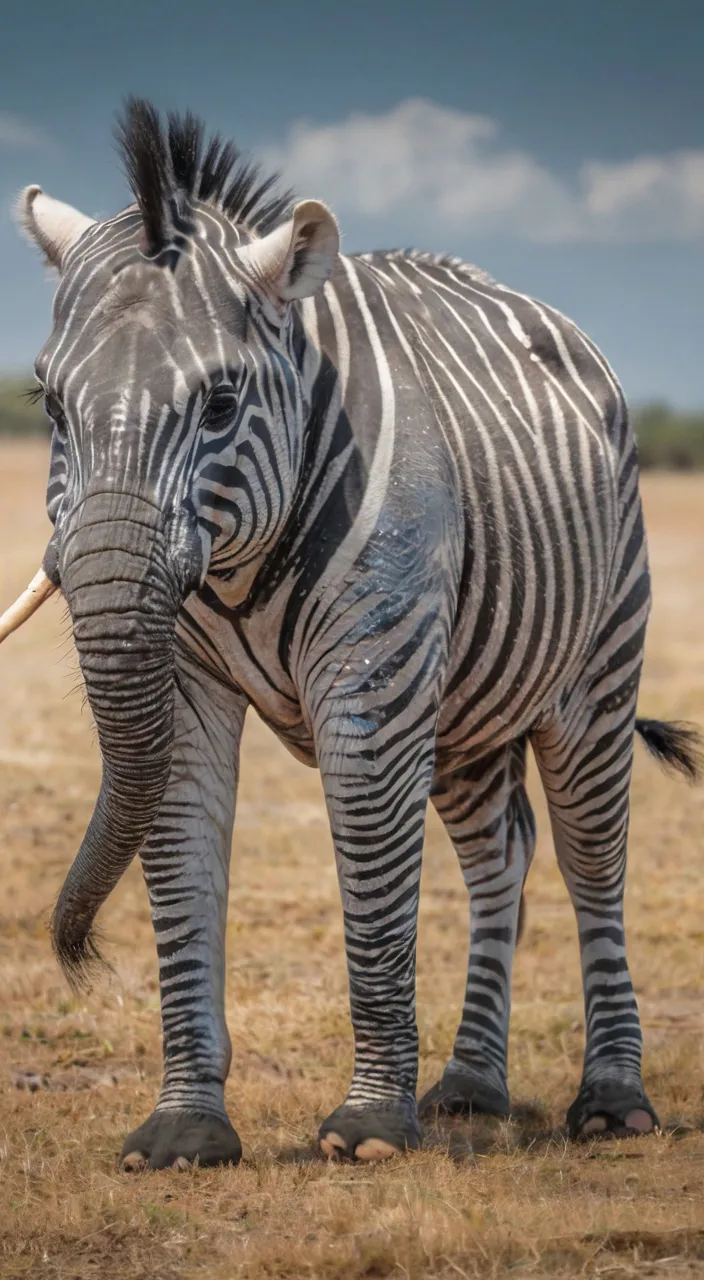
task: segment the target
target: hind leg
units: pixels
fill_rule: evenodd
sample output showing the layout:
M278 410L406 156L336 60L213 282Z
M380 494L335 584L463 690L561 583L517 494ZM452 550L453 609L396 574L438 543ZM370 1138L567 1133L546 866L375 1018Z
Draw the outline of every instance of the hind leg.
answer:
M507 1058L511 974L523 885L535 848L535 824L524 784L526 743L522 740L449 774L435 778L432 799L454 845L470 897L470 954L465 1000L451 1058L440 1081L421 1099L421 1114L437 1109L452 1113L472 1111L508 1115Z
M637 1004L627 963L623 913L630 784L633 751L637 674L636 681L594 705L594 689L576 694L535 735L534 745L549 805L558 860L574 906L578 924L585 1007L586 1044L581 1088L567 1115L570 1137L583 1137L606 1130L620 1136L633 1132L650 1132L659 1121L643 1089L641 1077L642 1038Z

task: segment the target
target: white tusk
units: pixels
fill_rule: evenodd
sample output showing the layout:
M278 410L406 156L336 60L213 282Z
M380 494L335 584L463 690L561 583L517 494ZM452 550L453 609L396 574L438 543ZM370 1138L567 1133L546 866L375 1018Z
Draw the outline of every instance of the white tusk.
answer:
M0 616L0 643L25 622L43 603L47 599L58 590L45 573L41 568L21 596Z

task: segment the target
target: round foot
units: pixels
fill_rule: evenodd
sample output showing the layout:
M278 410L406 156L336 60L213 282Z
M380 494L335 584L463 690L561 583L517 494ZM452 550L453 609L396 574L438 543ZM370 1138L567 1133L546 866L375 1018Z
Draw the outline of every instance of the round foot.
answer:
M155 1111L142 1126L129 1135L124 1142L120 1160L121 1168L126 1172L139 1172L145 1169L171 1168L185 1170L195 1166L204 1167L239 1163L242 1153L240 1141L237 1134L227 1119L206 1114L178 1111Z
M600 1085L582 1086L577 1098L568 1110L567 1121L569 1136L573 1139L586 1139L597 1136L624 1137L650 1133L659 1127L659 1120L642 1088L630 1085L621 1086L614 1082L605 1082Z
M441 1078L422 1098L419 1104L419 1113L422 1118L432 1114L451 1115L485 1114L503 1117L508 1117L510 1109L508 1093L498 1089L469 1072L446 1070Z
M386 1160L409 1149L418 1149L421 1144L421 1132L415 1112L408 1107L381 1107L371 1108L351 1106L344 1104L332 1113L320 1127L318 1139L321 1152L329 1159L354 1159L369 1162L377 1162Z

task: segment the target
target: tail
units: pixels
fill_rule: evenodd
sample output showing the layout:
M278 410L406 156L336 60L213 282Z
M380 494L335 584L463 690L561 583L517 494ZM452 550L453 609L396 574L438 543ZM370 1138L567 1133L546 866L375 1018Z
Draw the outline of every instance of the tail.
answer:
M516 940L516 947L524 935L526 917L526 913L525 890L523 890L520 899L517 925Z
M693 783L701 780L704 775L704 741L701 734L693 725L680 722L667 722L649 719L637 718L635 724L636 731L643 741L649 753L669 772L682 775L689 781Z

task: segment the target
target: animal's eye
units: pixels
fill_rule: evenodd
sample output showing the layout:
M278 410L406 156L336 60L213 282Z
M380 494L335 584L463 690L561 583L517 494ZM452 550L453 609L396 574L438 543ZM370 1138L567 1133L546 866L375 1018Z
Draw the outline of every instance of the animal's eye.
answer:
M201 416L201 425L211 431L225 430L230 425L237 409L237 399L232 387L221 387L214 390L208 398Z
M44 398L44 404L45 410L48 415L54 422L58 426L62 425L64 420L64 411L59 401L51 393L47 392Z
M64 414L63 409L58 399L40 384L31 388L23 395L29 404L35 404L41 401L45 412L50 419L58 426L64 425Z
M59 439L64 441L66 437L66 422L64 410L59 400L49 392L44 393L44 408L45 412L51 421L53 429Z

